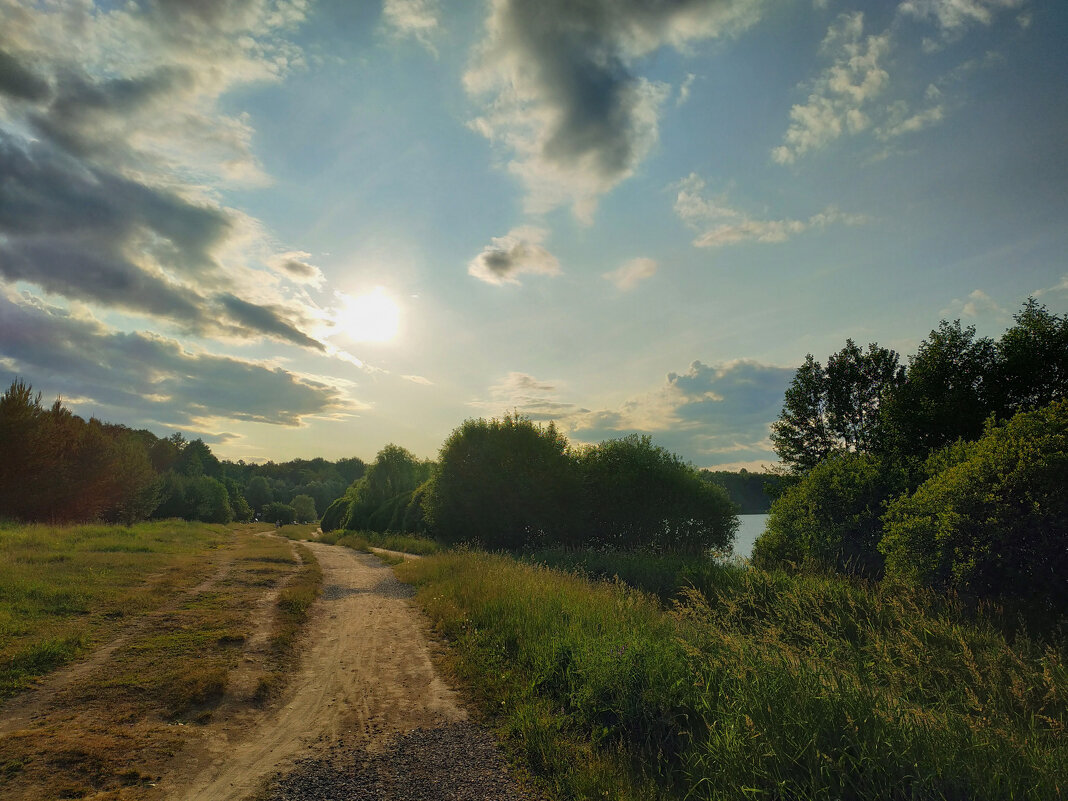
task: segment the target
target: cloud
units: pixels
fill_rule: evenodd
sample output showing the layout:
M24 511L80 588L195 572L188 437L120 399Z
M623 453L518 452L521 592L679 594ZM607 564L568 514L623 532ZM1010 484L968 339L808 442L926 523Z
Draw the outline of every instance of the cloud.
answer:
M505 236L492 238L492 245L487 246L468 266L468 274L488 283L498 285L519 283L517 276L526 273L554 276L560 274L559 261L541 245L548 232L543 229L531 227L519 227L508 232Z
M436 51L431 38L440 25L440 9L436 0L385 0L382 11L383 21L393 34L399 38L413 37L436 56Z
M862 12L842 13L829 28L820 51L833 61L814 82L807 103L794 105L790 112L791 123L784 137L783 144L772 151L772 159L781 164L792 164L798 157L819 149L846 133L854 135L872 126L867 110L872 101L885 91L889 83L889 75L883 65L890 48L890 33L863 36L864 18Z
M614 408L588 409L570 399L564 382L543 380L522 372L511 372L488 390L488 399L473 401L470 405L486 414L499 415L516 411L537 421L554 421L574 442L591 444L632 434L649 434L660 444L702 466L744 461L777 462L769 438L770 426L781 411L784 393L796 370L744 359L713 366L695 360L684 373L668 372L664 383L644 394L630 398Z
M1068 291L1068 274L1065 274L1061 279L1059 283L1053 286L1039 289L1034 291L1032 294L1036 298L1052 292L1057 292Z
M488 399L471 401L468 405L492 416L509 414L514 411L535 421L564 420L576 414L589 412L574 404L561 399L560 395L562 388L559 382L540 380L528 374L520 372L509 372L499 383L489 387Z
M25 295L20 298L0 294L0 339L4 344L4 372L22 374L41 389L116 409L140 422L154 422L179 428L225 420L299 426L305 417L335 413L346 405L338 388L269 364L191 350L172 339L144 332L122 332L111 329L92 317L45 304ZM41 383L34 376L46 376Z
M291 251L274 255L269 261L274 270L292 282L319 286L324 282L325 278L321 270L308 262L312 254L302 251Z
M691 43L733 32L753 23L759 15L762 0L684 0L672 3L651 3L646 0L593 0L581 3L559 0L531 3L524 0L493 0L482 40L464 80L468 93L484 103L484 112L470 125L510 156L508 167L527 187L527 211L538 214L568 204L578 219L590 223L599 198L631 175L657 141L660 108L671 92L669 86L635 74L641 59L666 46L682 50Z
M660 443L702 467L742 461L776 462L769 438L770 425L781 411L784 393L795 372L793 368L784 368L748 360L739 360L711 366L695 360L684 373L668 372L665 384L649 393L626 401L619 408L574 415L566 420L564 427L575 439L585 442L597 442L633 433L649 434Z
M682 83L680 84L676 98L676 107L680 107L689 101L693 84L697 77L694 73L688 73Z
M832 205L805 220L768 220L754 219L742 212L729 206L725 195L709 199L704 196L705 181L693 173L675 185L678 190L674 208L680 219L700 233L693 243L697 247L718 247L738 244L749 241L765 243L780 243L811 229L819 230L833 224L858 225L869 221L863 215L844 213Z
M321 316L306 295L282 293L271 269L280 260L290 281L316 284L323 276L294 252L274 256L270 238L256 221L219 203L219 190L234 185L261 185L269 181L249 149L252 133L246 117L224 112L219 101L225 92L253 81L276 80L301 62L301 54L283 35L303 18L304 0L242 0L214 3L172 1L100 7L88 2L28 4L0 0L0 92L5 98L0 137L0 281L25 283L52 295L148 317L181 332L232 339L268 338L318 350L323 346L303 328L303 322Z
M981 290L975 289L963 300L954 298L950 305L941 311L939 315L958 317L977 317L987 314L991 314L1001 317L1008 317L1007 311Z
M897 9L899 13L919 20L935 22L945 34L952 35L974 24L990 25L998 11L1017 9L1025 5L1025 0L904 0Z
M628 291L634 288L642 281L651 277L657 272L658 266L657 262L650 258L641 257L629 260L614 271L604 273L602 277L612 282L621 291Z

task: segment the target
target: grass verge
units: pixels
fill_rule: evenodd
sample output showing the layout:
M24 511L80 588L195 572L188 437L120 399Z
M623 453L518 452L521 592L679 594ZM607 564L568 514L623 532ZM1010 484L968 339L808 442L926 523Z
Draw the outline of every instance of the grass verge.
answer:
M436 542L428 538L408 534L386 533L366 531L333 531L321 534L318 541L330 544L335 544L366 552L372 547L419 555L428 555L440 552L443 548Z
M418 600L451 644L449 666L532 771L557 798L818 799L1061 799L1068 784L1068 739L1064 735L1068 681L1064 649L1017 637L1011 644L991 621L970 619L950 603L889 587L869 587L830 577L797 576L734 568L706 573L700 590L688 589L670 610L653 596L618 582L604 582L478 552L452 552L397 566L398 575L419 587Z

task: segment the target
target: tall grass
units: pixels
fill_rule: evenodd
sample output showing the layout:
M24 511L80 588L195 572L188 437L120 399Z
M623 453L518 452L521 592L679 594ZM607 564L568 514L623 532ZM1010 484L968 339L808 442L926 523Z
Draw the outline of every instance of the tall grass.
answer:
M990 618L970 619L952 603L890 587L871 587L836 578L716 567L701 574L669 610L658 599L619 582L598 581L498 556L460 551L398 566L400 576L420 586L418 598L440 631L453 643L451 666L484 709L492 713L531 768L559 798L970 799L1063 799L1067 779L1068 739L1064 735L1068 681L1064 649L1018 637L1010 643Z

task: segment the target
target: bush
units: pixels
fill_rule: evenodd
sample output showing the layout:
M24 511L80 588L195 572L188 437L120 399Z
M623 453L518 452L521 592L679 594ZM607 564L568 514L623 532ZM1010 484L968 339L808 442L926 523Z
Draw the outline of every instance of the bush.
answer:
M467 420L450 435L441 448L438 468L422 498L424 514L436 536L448 543L477 542L488 548L518 548L530 542L556 542L567 539L574 522L573 509L579 490L576 472L568 453L568 440L551 424L543 427L521 417L506 416L501 420Z
M327 509L320 522L320 528L325 533L339 530L348 514L351 499L346 496L344 496L335 500Z
M790 487L772 504L765 532L755 541L752 560L755 565L766 568L808 562L836 570L872 577L881 576L883 569L883 558L877 547L883 531L881 517L887 503L906 488L906 476L904 472L872 456L854 453L838 452L819 463L796 484Z
M262 514L263 521L270 522L279 523L283 525L295 523L296 511L292 506L278 502L272 502L265 505Z
M291 505L295 511L296 522L307 523L315 521L318 517L314 500L310 495L302 494L292 498Z
M898 499L886 512L886 533L880 545L891 576L979 598L1013 599L1036 613L1068 611L1068 455L1068 399L1035 411L1018 414L1002 427L989 424L982 438L933 456L929 462L933 475L912 494Z
M657 552L681 551L695 553L713 548L729 550L738 523L734 506L721 486L704 481L696 470L662 447L653 445L649 436L633 436L607 441L585 451L577 459L585 490L586 524L583 538L585 543L624 549L642 548Z

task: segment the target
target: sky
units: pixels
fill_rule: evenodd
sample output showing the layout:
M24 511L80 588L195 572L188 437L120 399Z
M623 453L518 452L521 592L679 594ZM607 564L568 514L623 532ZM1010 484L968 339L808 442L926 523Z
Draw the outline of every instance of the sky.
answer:
M956 320L997 337L1030 295L1062 315L1068 308L1068 5L1060 0L383 0L40 0L0 0L0 384L18 377L82 415L205 440L220 457L250 461L372 456L390 441L429 459L462 420L515 412L540 422L554 420L576 445L642 432L697 466L756 469L776 462L768 436L793 373L809 352L822 361L850 338L910 354L940 319Z

